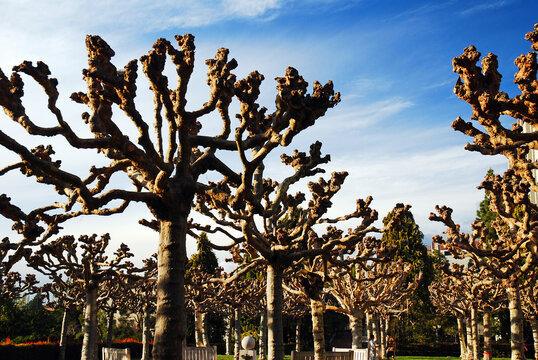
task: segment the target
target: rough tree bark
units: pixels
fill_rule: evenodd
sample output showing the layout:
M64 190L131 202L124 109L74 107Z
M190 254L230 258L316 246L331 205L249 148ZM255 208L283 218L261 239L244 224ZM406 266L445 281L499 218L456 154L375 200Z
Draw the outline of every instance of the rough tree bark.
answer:
M143 314L143 318L142 341L142 356L141 360L149 360L150 358L150 341L151 337L150 320L151 315L148 309L146 308L145 307Z
M227 316L226 319L226 332L225 339L226 355L232 355L233 351L232 333L233 325L233 319L234 315L233 312Z
M358 349L362 348L362 334L363 330L362 325L362 314L360 311L356 311L353 315L348 315L349 323L350 328L352 336L352 349Z
M380 358L383 359L386 357L386 323L385 318L381 318L379 319L380 337L379 339L380 343Z
M282 270L272 265L267 265L267 314L268 336L268 360L283 360L284 358L283 336L282 319L283 298L282 275Z
M58 359L61 360L65 360L66 351L67 335L67 329L68 309L64 307L64 311L62 321L60 338L59 345L59 354Z
M483 360L492 360L492 348L491 325L491 307L487 306L484 306L483 311L483 326L484 330L483 331L484 341Z
M157 304L154 343L152 357L157 360L162 359L182 359L182 343L185 336L185 299L184 278L187 259L186 250L186 238L188 210L181 215L177 214L167 221L160 221L158 257Z
M259 342L259 357L258 355L259 360L266 360L267 358L267 315L266 311L262 311L260 315L260 321Z
M324 313L324 306L322 301L318 300L311 299L311 305L312 327L313 336L314 344L314 360L325 360L325 348L324 325L323 315Z
M297 319L296 321L295 342L295 350L296 352L300 352L301 350L301 319Z
M235 343L234 350L234 360L239 360L240 356L241 344L241 335L242 331L241 326L241 309L237 307L234 311L235 324L234 329L234 336L235 340L234 345Z
M472 348L472 352L473 360L478 360L479 358L479 347L478 324L478 316L477 311L478 313L476 306L472 306L470 310L471 330Z
M210 345L209 339L209 335L207 331L207 313L203 313L202 316L202 338L203 346L205 347L209 347Z
M465 319L466 327L466 333L467 353L466 358L469 359L473 359L473 333L471 317L470 312L467 312L466 315Z
M84 313L84 335L81 356L81 360L98 360L97 331L97 287L92 286L87 289L86 298L86 305Z
M195 323L195 341L196 347L202 347L204 346L203 339L203 314L199 311L195 309L194 311Z
M523 330L523 315L521 307L520 293L519 288L519 284L515 280L512 286L508 287L507 292L509 303L511 342L511 360L524 360L525 358Z
M457 319L458 331L460 350L460 358L463 360L467 359L467 355L466 334L465 322L464 317L458 315Z

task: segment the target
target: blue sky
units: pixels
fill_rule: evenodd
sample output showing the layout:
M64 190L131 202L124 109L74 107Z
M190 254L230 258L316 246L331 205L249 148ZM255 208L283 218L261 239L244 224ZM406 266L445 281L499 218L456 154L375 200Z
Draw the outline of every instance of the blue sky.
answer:
M323 142L323 150L333 158L326 171L346 170L351 173L332 210L336 214L352 211L357 198L373 195L375 208L383 215L398 202L410 203L428 244L432 236L443 231L440 225L428 222L427 217L437 203L454 207L455 219L466 227L471 223L483 194L475 189L489 167L501 173L507 165L503 157L485 157L462 150L468 138L453 131L449 125L458 115L468 120L471 108L451 93L457 77L452 71L452 58L461 54L464 48L472 44L484 55L491 51L498 55L504 90L512 96L517 93L512 81L516 69L512 62L519 55L531 50L524 36L538 21L538 2L534 0L450 1L360 1L318 0L296 1L262 0L188 1L96 1L92 2L0 0L0 67L5 73L23 60L44 60L60 83L61 107L75 125L83 131L80 119L81 108L68 100L69 93L85 89L80 70L86 66L85 34L100 34L116 52L114 63L121 68L130 60L144 55L159 36L172 39L174 34L193 33L196 37L196 70L191 83L188 102L194 107L207 99L204 60L213 56L219 47L227 47L239 64L236 74L241 77L256 69L265 75L260 103L270 109L274 106L275 86L274 77L282 75L288 65L296 67L308 82L333 80L336 89L342 93L342 102L323 119L296 139L287 153L296 148L305 151L317 138ZM156 251L155 235L134 223L146 213L142 207L133 207L125 216L109 219L89 218L66 225L66 233L111 232L115 245L125 241L139 254ZM14 174L0 179L0 188L27 209L55 198L47 190ZM34 121L52 121L44 112L44 97L27 80L25 103ZM59 140L55 147L66 168L84 175L86 154L76 155ZM145 79L139 76L139 105L150 112L153 106L150 95L143 93ZM285 172L276 160L282 151L278 151L265 172L278 180ZM0 114L0 125L4 131L25 138L5 115ZM1 152L0 168L17 159ZM10 223L0 219L0 232L9 234ZM38 144L41 139L27 139Z

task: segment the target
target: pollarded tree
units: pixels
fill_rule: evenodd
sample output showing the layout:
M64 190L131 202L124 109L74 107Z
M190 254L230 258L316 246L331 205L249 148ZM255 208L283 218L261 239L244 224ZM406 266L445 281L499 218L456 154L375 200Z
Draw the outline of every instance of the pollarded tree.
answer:
M328 309L344 314L348 317L352 336L352 345L354 349L362 348L362 325L365 314L388 315L392 307L396 308L404 298L409 297L416 288L421 276L417 276L415 280L410 282L407 281L412 268L410 264L404 264L402 260L391 262L386 259L382 262L380 257L378 262L371 261L362 267L344 271L333 270L331 280L328 285L328 290L335 302L327 306ZM378 346L382 344L383 336L378 341ZM385 325L384 320L381 325ZM381 332L386 332L386 328Z
M197 246L198 249L197 253L193 254L187 263L186 298L188 307L194 310L195 320L195 341L197 347L209 346L208 336L206 326L207 313L213 305L208 303L210 303L216 291L214 288L216 284L209 281L212 278L217 275L218 269L218 260L211 247L206 245L208 240L206 233L201 233Z
M306 203L306 195L301 192L292 195L288 193L291 186L306 178L325 171L318 166L329 161L329 155L321 156L321 143L317 142L310 147L309 155L296 150L292 156L282 155L283 163L293 168L293 173L281 182L263 178L263 169L259 167L254 169L245 157L241 157L245 171L256 170L256 174L242 193L245 194L242 207L235 202L237 197L232 195L231 189L223 182L215 185L222 190L221 196L202 196L198 198L197 210L209 217L218 225L214 228L192 224L200 230L211 232L219 231L231 238L232 243L226 246L211 245L216 249L225 250L233 250L238 262L243 260L247 262L261 262L267 265L267 299L268 335L268 360L280 360L284 357L282 324L283 282L285 271L297 264L319 258L326 262L335 262L340 255L353 252L356 245L362 242L372 233L382 233L400 219L398 214L405 209L403 205L398 205L393 218L382 230L372 224L379 218L377 212L370 207L372 197L357 200L357 208L352 213L333 218L324 217L331 206L333 197L337 194L347 176L347 172L333 172L329 181L321 178L316 182L308 182L311 200ZM313 228L323 224L335 224L347 220L353 220L357 226L346 233L330 226L325 234L318 236ZM287 80L292 81L304 89L306 85L301 77ZM227 231L227 227L242 233L236 237Z
M538 168L538 164L529 153L538 149L538 109L537 52L532 52L518 57L515 62L518 69L514 80L521 93L511 98L507 93L500 91L501 76L497 70L498 66L497 57L490 53L481 60L482 67L476 66L481 55L473 45L464 50L464 54L453 59L453 69L459 76L454 91L457 96L467 102L472 108L472 119L478 123L479 127L460 118L456 119L452 125L454 129L473 137L473 144L467 144L465 149L487 155L503 154L508 160L510 166L502 178L498 176L487 176L481 187L490 191L490 209L498 214L500 218L494 226L498 238L493 240L487 239L486 229L483 223L475 222L473 226L473 237L466 234L460 234L459 227L451 219L451 209L444 207L437 207L439 215L432 215L432 219L444 222L447 227L447 242L474 254L476 264L488 267L496 277L505 279L508 292L511 321L511 347L513 360L524 358L524 351L522 327L522 318L519 293L521 276L532 266L538 255L538 227L538 207L530 201L530 191L538 191L538 187L533 172ZM532 42L532 50L538 50L538 23L533 31L528 33L525 38ZM500 119L504 114L518 121L510 129L505 127Z
M10 78L0 71L0 104L9 117L32 135L63 138L74 148L95 150L111 160L108 166L90 168L88 174L80 175L60 169L60 162L52 160L53 148L42 146L32 150L19 141L0 130L0 145L20 156L21 162L2 169L2 174L17 168L40 183L53 185L58 194L65 197L65 202L45 206L37 210L41 220L52 211L59 209L67 212L54 221L86 214L108 215L123 211L131 201L145 204L154 216L159 231L157 313L153 358L157 360L182 359L181 343L184 336L184 281L186 254L186 237L191 204L197 193L216 198L222 191L217 187L200 181L200 175L213 170L224 179L224 183L236 190L226 207L241 208L249 197L255 170L261 166L271 151L280 146L287 146L298 133L310 126L340 99L330 82L323 86L315 81L312 95L307 93L307 84L294 68L288 68L284 76L277 79L276 110L270 114L256 103L263 76L255 71L238 82L231 71L238 66L234 59L228 60L228 49L219 49L214 59L207 60L209 94L206 102L198 109L187 109L187 89L194 65L194 35L175 36L179 49L163 38L158 39L147 55L141 57L142 69L149 81L155 104L154 132L150 134L150 127L139 111L135 102L138 61L133 59L120 71L110 60L116 54L105 41L97 36L86 36L89 67L82 72L88 91L72 93L71 99L90 108L81 115L93 135L87 139L77 135L56 104L59 97L56 79L49 77L50 71L46 64L25 62L15 67ZM26 74L43 87L48 100L48 107L57 123L55 127L40 126L40 119L31 119L22 102L24 84L20 74ZM218 151L237 151L245 168L240 174L220 160ZM113 116L115 109L127 117L140 135L132 142ZM200 135L203 124L216 111L222 122L222 131L212 135ZM115 174L125 174L133 184L133 188L113 188L109 180ZM164 69L168 58L177 72L177 86L171 89ZM228 108L235 95L240 104L240 113L236 116L238 123L235 129ZM246 151L253 151L248 161ZM261 207L254 207L251 211L260 211Z
M208 313L213 311L219 307L215 304L219 301L215 298L217 294L219 285L220 284L210 281L221 273L220 269L214 268L212 273L206 272L202 265L192 266L188 268L185 286L187 308L194 311L195 327L195 342L197 347L209 346L206 321Z
M454 280L445 274L438 276L438 279L429 285L430 295L430 300L437 310L442 315L448 315L456 317L458 328L458 336L460 347L460 358L463 360L467 359L469 352L470 343L467 343L466 334L466 323L467 305L465 296L454 290L453 281Z
M491 339L491 311L499 308L505 303L506 299L504 288L502 285L502 280L497 278L485 267L478 267L472 264L466 267L457 263L450 266L446 265L442 268L444 280L440 282L443 284L445 292L457 294L452 296L453 301L457 299L452 306L458 306L460 311L465 312L466 318L466 325L468 337L467 346L468 357L474 359L479 359L478 311L483 311L484 343L484 359L491 359L492 354ZM437 296L442 288L443 287L437 287Z
M63 309L63 315L60 335L58 360L64 360L66 355L67 339L67 328L69 315L69 311L75 307L84 305L84 290L80 282L64 281L62 276L59 278L63 281L54 281L43 285L40 290L46 297L48 301L46 305L58 309Z
M233 330L234 328L234 359L239 360L239 353L241 349L241 321L242 313L249 309L255 308L260 298L264 296L265 292L265 282L250 277L242 276L242 272L238 271L234 274L220 273L220 279L214 279L216 284L218 284L214 295L220 312L224 313L228 312L229 317L234 319ZM228 308L228 310L223 309Z
M310 309L309 304L309 299L303 294L297 295L296 293L292 294L288 292L288 293L284 295L283 313L289 317L295 320L296 324L296 328L295 339L296 342L295 349L297 352L301 351L301 326L302 320L308 313Z
M11 199L4 194L0 194L0 214L13 222L12 228L17 232L20 237L19 241L13 242L7 237L3 238L0 242L0 305L5 298L17 297L21 294L27 291L31 291L37 283L35 276L28 274L23 280L20 274L11 271L13 265L24 258L28 258L31 253L31 246L39 245L45 241L57 232L57 224L51 217L45 216L41 217L38 212L31 212L27 214L18 207L11 203ZM13 168L14 167L7 167L0 170L0 176ZM48 230L38 224L42 220Z
M124 277L123 280L127 280L127 285L123 287L128 290L124 292L127 308L134 313L142 314L142 356L141 360L150 360L150 354L149 349L151 333L151 316L156 307L156 292L157 258L157 253L148 258L143 260L144 265L135 276Z
M497 237L496 232L493 226L493 222L499 218L498 214L491 210L490 205L491 202L490 197L490 192L485 190L484 199L479 203L479 208L476 213L476 220L482 223L486 226L487 230L486 240ZM494 174L493 170L489 169L486 175L489 176L493 176Z
M108 299L113 288L104 286L105 282L118 277L124 276L128 273L133 272L133 264L125 260L133 256L128 247L124 244L114 253L114 257L109 258L105 253L109 240L108 233L98 238L95 234L91 236L80 236L77 241L73 236L64 236L41 246L30 258L29 265L55 282L62 283L67 281L80 283L85 300L84 305L85 309L84 316L84 335L81 360L94 360L98 359L97 344L97 306L98 302Z

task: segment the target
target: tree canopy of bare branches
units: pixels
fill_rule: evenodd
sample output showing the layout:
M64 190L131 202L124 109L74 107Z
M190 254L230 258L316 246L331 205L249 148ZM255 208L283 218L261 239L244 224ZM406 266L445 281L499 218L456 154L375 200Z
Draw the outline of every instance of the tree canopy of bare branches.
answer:
M227 49L219 49L214 58L206 61L208 92L207 101L198 109L187 109L187 89L195 62L194 35L175 36L177 47L165 39L158 39L151 50L138 61L133 59L121 70L110 61L115 54L111 47L99 36L87 36L88 68L82 72L87 85L87 91L73 93L70 99L87 107L81 116L93 136L86 138L76 133L57 104L59 98L58 83L45 63L24 62L14 68L10 77L0 70L0 103L8 117L32 135L65 139L74 148L95 150L110 160L107 166L91 166L87 174L79 175L62 169L60 161L53 160L53 147L43 145L32 149L0 129L0 145L18 155L21 161L0 169L0 175L17 170L41 183L51 185L65 200L32 211L34 219L47 223L52 230L67 219L87 214L109 215L123 211L130 202L140 202L148 207L156 219L142 222L159 230L157 316L153 357L157 359L176 359L182 357L181 344L184 334L184 273L186 257L185 243L191 204L196 194L223 200L218 205L235 211L258 212L264 208L250 194L255 170L261 166L271 151L280 146L287 146L298 133L312 125L341 99L330 81L325 86L314 81L312 94L307 92L308 83L290 66L277 81L276 110L270 113L256 102L264 76L255 71L239 81L232 72L238 65L235 59L229 59ZM49 127L41 125L41 119L32 119L23 105L24 84L22 74L26 75L41 86L48 99L48 107L57 124ZM150 85L155 105L153 127L142 115L136 102L139 63ZM112 115L115 111L128 118L139 135L132 141ZM219 151L237 152L243 166L239 173L219 158ZM214 135L202 135L201 128L213 122L212 112L216 114L223 128ZM116 174L124 174L132 181L132 188L114 188L110 179ZM209 171L219 174L224 181L218 185L200 182L199 177ZM164 69L168 60L176 71L177 85L172 88ZM230 104L235 97L239 103L240 114L230 116ZM224 188L236 189L232 197ZM59 210L60 214L50 215Z

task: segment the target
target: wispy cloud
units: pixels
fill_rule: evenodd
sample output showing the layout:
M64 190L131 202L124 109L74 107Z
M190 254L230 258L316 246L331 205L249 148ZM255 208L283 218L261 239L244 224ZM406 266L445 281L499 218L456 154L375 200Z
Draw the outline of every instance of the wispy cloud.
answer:
M514 0L499 0L493 2L489 1L473 6L464 10L460 12L459 13L460 16L468 16L479 12L497 9L508 5L514 2L512 1Z
M346 128L361 128L377 124L414 105L413 102L397 97L387 99L364 104L360 104L344 107L337 108L331 115L331 126L335 126L335 122L339 126Z
M451 79L443 81L435 83L434 83L425 87L426 90L439 88L443 87L452 86L455 84L455 80Z
M404 18L407 20L422 17L426 15L446 8L455 3L455 0L449 0L451 1L437 2L430 2L420 6L409 9L400 13L393 17L393 19L399 19Z
M169 30L173 28L206 26L225 21L263 17L268 16L270 11L278 10L281 6L281 0L226 0L216 1L202 0L198 1L176 0L165 0L154 2L143 0L116 0L113 4L105 0L96 0L89 4L82 2L63 0L35 2L27 0L3 2L3 15L0 15L4 29L19 29L24 28L26 33L41 32L45 31L50 34L61 33L68 29L72 31L107 31L115 32L119 31L129 32L133 35L155 31Z
M334 157L329 171L346 169L350 174L335 203L335 209L341 212L343 208L351 209L353 205L351 199L372 195L374 199L373 207L383 216L398 202L410 204L416 220L423 232L431 234L441 233L444 229L439 224L430 222L427 215L434 210L436 204L453 207L455 220L467 227L473 221L478 204L484 196L482 191L476 189L488 169L492 168L500 173L507 167L506 160L502 157L484 157L464 150L462 145L445 147L414 149L410 151L383 151L377 150L359 155ZM401 142L416 141L402 136ZM417 133L417 138L423 137ZM395 145L390 149L399 147ZM426 129L427 134L432 134Z

